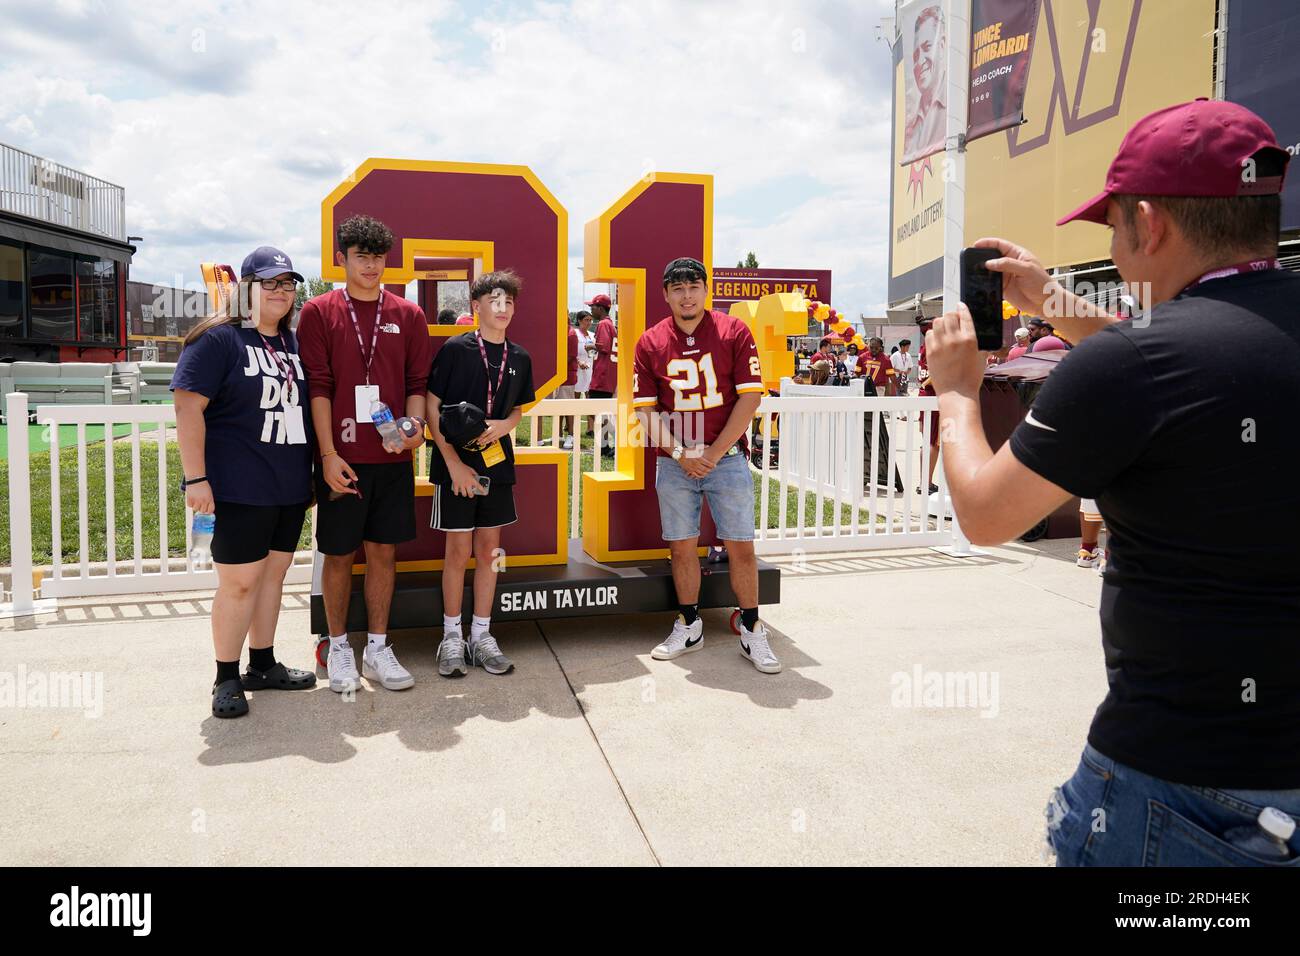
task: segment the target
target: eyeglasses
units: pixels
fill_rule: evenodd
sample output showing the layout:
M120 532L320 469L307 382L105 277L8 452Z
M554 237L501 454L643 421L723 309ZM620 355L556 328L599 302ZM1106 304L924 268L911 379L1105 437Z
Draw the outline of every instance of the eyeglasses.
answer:
M277 289L285 291L295 291L297 287L297 281L292 279L262 279L258 281L264 291L276 291Z

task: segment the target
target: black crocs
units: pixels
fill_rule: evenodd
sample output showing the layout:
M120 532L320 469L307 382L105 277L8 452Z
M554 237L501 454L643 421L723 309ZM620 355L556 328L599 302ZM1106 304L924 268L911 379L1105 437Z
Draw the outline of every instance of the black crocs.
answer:
M223 718L233 718L245 715L249 712L249 705L244 693L244 687L238 678L224 681L215 685L213 689L212 712L214 717Z
M316 675L308 671L286 667L283 663L278 662L265 672L257 671L250 664L242 678L242 689L247 690L277 689L286 690L298 690L312 688L316 682Z

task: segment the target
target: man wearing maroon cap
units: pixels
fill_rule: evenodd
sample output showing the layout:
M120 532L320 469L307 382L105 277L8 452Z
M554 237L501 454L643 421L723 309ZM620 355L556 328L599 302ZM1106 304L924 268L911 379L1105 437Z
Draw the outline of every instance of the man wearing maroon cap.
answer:
M1021 310L1044 316L1077 346L1048 378L1025 420L995 454L984 439L978 397L984 366L966 307L938 319L926 342L929 369L952 440L944 442L945 467L956 513L972 542L992 545L1014 538L1074 495L1094 499L1112 534L1099 609L1109 693L1095 714L1079 768L1047 805L1048 838L1060 865L1261 865L1294 861L1300 850L1294 819L1300 816L1300 563L1294 552L1300 533L1300 449L1295 421L1300 391L1300 277L1277 268L1280 196L1289 156L1260 117L1234 103L1200 100L1154 112L1128 131L1109 170L1104 191L1060 220L1106 224L1112 231L1111 258L1142 307L1134 319L1122 322L1060 288L1032 253L1000 238L975 243L1002 252L988 267L1003 274L1006 299ZM1239 346L1227 354L1220 345L1227 334Z
M613 398L617 388L617 333L615 324L610 317L612 302L608 295L600 294L584 303L591 307L591 312L596 323L595 338L596 351L588 394L590 398ZM612 451L614 441L614 431L612 418L608 418L602 428L602 447Z

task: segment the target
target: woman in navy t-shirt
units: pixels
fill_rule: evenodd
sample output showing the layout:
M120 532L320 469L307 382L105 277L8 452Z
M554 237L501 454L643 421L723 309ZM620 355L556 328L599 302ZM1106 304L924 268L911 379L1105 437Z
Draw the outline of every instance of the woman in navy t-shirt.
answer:
M227 307L203 321L188 334L172 383L187 503L196 513L216 514L211 551L219 582L211 613L217 668L212 707L214 717L237 717L249 712L244 690L309 688L315 684L315 673L286 667L275 660L273 644L285 575L293 559L311 500L312 447L305 412L306 382L290 323L294 313L297 283L303 281L283 252L264 245L244 259L241 278ZM250 649L248 669L240 679L239 661L246 636Z

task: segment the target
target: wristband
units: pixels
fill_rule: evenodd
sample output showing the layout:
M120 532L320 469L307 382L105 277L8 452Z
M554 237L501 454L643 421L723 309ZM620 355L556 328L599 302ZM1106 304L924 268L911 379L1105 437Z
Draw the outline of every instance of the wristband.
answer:
M206 476L200 476L195 478L182 478L180 482L180 488L182 491L186 490L188 486L197 484L206 483L208 479Z
M322 461L326 458L330 456L338 454L336 450L332 450L321 453L321 457Z

